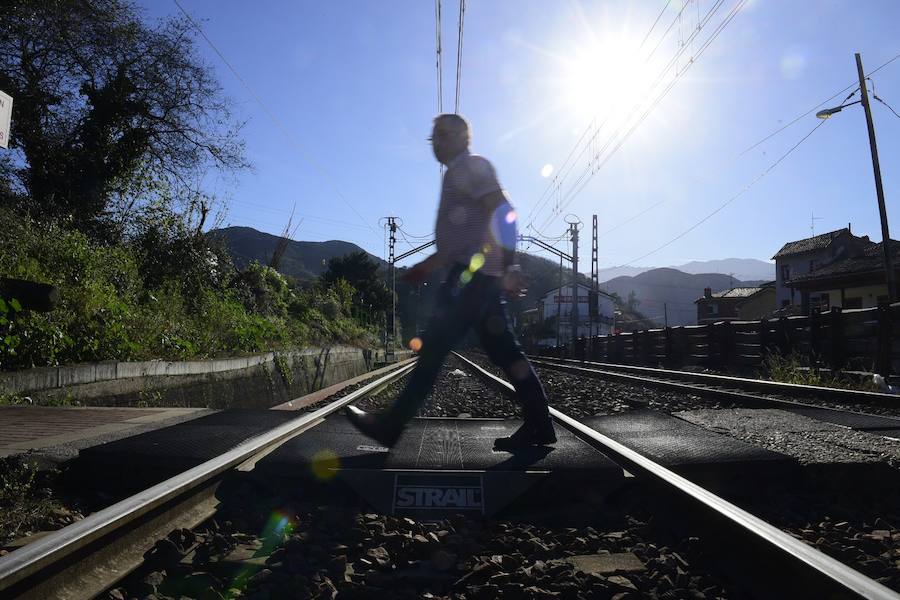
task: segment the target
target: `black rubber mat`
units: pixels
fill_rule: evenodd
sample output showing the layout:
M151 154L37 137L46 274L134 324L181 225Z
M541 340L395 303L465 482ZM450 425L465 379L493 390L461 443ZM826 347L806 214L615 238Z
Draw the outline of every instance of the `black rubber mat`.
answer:
M220 411L210 415L81 450L79 460L83 463L99 462L105 465L116 464L128 465L134 468L170 469L183 468L197 465L235 447L249 439L299 416L297 412L242 409Z
M493 439L509 435L521 425L521 421L512 420L464 419L414 419L396 445L390 450L383 448L357 431L343 416L332 416L320 425L285 444L258 463L257 469L298 469L328 460L337 469L439 470L488 471L577 471L593 473L601 470L622 470L601 453L563 428L557 427L558 442L552 446L513 453L493 451Z
M788 411L793 413L801 415L817 420L834 424L856 430L895 429L900 429L900 419L877 415L866 415L825 408L793 408Z
M661 412L643 409L607 416L584 419L585 424L636 451L666 466L673 468L707 466L726 467L754 463L791 462L785 455L751 445L725 435L718 434Z

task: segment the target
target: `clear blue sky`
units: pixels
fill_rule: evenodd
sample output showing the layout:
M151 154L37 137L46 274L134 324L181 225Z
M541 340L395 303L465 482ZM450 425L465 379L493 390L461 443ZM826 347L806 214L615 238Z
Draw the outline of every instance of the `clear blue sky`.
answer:
M346 239L382 256L384 234L377 221L388 213L402 216L405 231L418 236L431 233L438 199L439 171L426 141L437 106L434 3L424 0L362 2L180 0L234 67L290 132L291 143L208 46L199 40L201 56L215 69L240 118L248 121L243 131L254 170L227 184L212 177L210 187L230 201L226 222L279 234L294 203L305 218L296 240ZM628 263L682 232L747 185L819 122L812 114L742 157L740 151L856 80L853 52L861 52L867 72L900 53L900 3L895 0L750 0L625 143L544 231L549 235L563 232L562 214L573 213L586 222L580 269L588 270L590 215L599 214L601 232L662 201L657 207L599 240L601 267ZM526 218L554 177L541 176L544 165L560 166L588 124L593 106L599 119L628 105L687 37L715 0L692 1L654 55L649 67L621 70L635 61L637 47L666 2L662 0L577 2L469 0L466 9L460 111L474 124L473 150L490 158L520 215ZM812 212L817 233L852 224L855 233L881 238L864 115L858 104L834 116L763 180L693 232L637 264L659 266L726 257L770 258L784 242L809 236ZM900 237L900 119L873 100L887 203L895 238ZM452 111L456 70L458 2L443 0L444 108ZM900 63L899 59L873 76L878 95L900 112ZM693 53L739 0L726 0L682 57ZM682 0L672 0L642 51L652 48L682 6ZM176 5L168 0L141 0L149 19L178 13ZM567 182L574 181L589 163L583 159ZM300 146L315 158L316 168L303 155ZM546 209L534 222L542 224L550 214Z

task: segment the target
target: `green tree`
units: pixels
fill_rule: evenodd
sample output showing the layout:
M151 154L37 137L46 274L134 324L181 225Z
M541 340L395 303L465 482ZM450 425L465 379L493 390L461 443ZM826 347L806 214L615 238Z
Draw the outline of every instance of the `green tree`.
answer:
M378 264L371 260L365 252L360 251L329 259L327 269L320 275L320 279L324 284L333 285L342 279L350 284L356 291L358 306L363 307L368 311L376 313L389 309L391 305L391 294L378 272L379 268Z
M0 179L12 182L11 188L0 194L0 200L37 215L70 219L79 229L99 236L110 235L112 199L126 195L125 209L133 208L135 199L156 195L181 196L198 174L210 168L233 170L247 166L228 104L209 68L195 54L193 25L186 19L167 19L151 28L142 22L136 8L125 0L15 0L0 10L0 88L15 97L15 107L10 143L12 159L0 161Z

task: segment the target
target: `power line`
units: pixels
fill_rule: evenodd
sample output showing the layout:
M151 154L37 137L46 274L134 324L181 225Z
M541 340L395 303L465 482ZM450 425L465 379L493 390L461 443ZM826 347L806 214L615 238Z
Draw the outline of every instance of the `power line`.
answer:
M826 122L822 120L811 130L780 157L743 188L723 203L713 211L679 234L665 243L639 257L635 258L619 267L629 266L650 256L672 244L700 226L740 197L748 191L773 170L816 131L820 127Z
M601 150L595 154L589 167L569 189L556 214L560 214L587 185L596 173L607 163L666 96L680 79L739 12L747 0L739 0L732 10L721 22L705 42L689 60L687 65L683 70L677 71L674 77L662 91L656 97L625 133L619 138L615 146L600 161L599 156L603 154L619 133L625 127L620 125ZM662 71L651 88L651 93L661 83L663 75L669 71L688 46L686 45L693 40L723 4L725 0L719 0L707 12L702 21L681 48ZM638 104L624 120L624 124L628 121L638 108ZM550 215L544 222L544 226L551 221L554 215ZM597 166L593 167L596 160ZM583 179L583 184L579 185Z
M639 51L644 45L668 7L672 0L667 0L665 4L658 15L645 36L641 42L638 48Z
M536 218L543 206L553 196L548 196L548 192L557 186L556 182L564 180L568 173L565 170L567 164L586 136L594 127L596 117L594 117L573 147L566 159L531 211L526 219L530 225L534 225L532 215ZM668 34L683 12L689 2L683 4L681 9L670 24L651 53L645 58L644 65L648 63L653 54ZM667 0L666 4L646 34L638 50L642 47L652 33L671 0ZM609 119L608 115L590 138L590 145L599 135L600 131ZM589 146L585 146L579 154L576 160L580 159ZM661 78L669 68L663 70L657 78Z
M233 66L183 7L178 0L172 0L186 18L253 98L255 102L259 105L270 119L307 162L328 183L341 201L354 212L359 219L372 231L377 233L376 229L370 224L344 196L326 170L315 161L312 156L268 107L259 96Z
M814 112L821 107L831 102L858 83L854 82L845 87L797 116L784 125L774 130L746 148L733 158L725 163L724 168L729 167L733 162L774 137ZM632 222L652 209L668 201L667 199L663 199L622 222L601 233L600 237L605 236L623 226ZM900 53L871 71L866 78L889 65L900 58ZM853 97L859 91L858 87L843 99L842 104ZM722 169L718 168L713 171L719 171Z
M443 113L442 102L442 55L441 32L442 27L441 22L441 0L435 0L436 45L436 59L437 81L438 111L439 115Z
M763 143L814 112L847 91L856 86L856 90L845 98L844 103L859 91L858 82L854 81L828 98L802 113L784 125L775 130L741 152L739 157L751 151ZM866 76L867 78L889 65L900 58L900 53L880 65L871 71Z
M460 0L459 5L458 39L457 61L456 82L456 91L454 112L458 115L459 111L460 97L462 60L465 8L466 0Z
M900 114L899 114L886 102L878 96L874 94L873 93L873 97L879 102L886 106L896 117L900 118Z
M592 157L588 167L569 188L564 200L559 203L556 211L545 220L542 226L546 226L556 214L560 213L577 194L581 192L595 173L599 170L627 139L636 128L662 99L688 69L676 73L675 78L651 104L649 108L626 134L620 138L620 142L601 163L599 159L617 138L625 126L641 107L641 103L637 102L632 108L619 127L612 133L604 144ZM665 76L677 62L678 58L687 50L686 42L678 50L656 77L649 89L648 95L652 95ZM709 9L695 31L693 31L688 41L692 41L724 3L724 0L719 0ZM680 16L688 3L685 3L673 22L663 35L665 36ZM698 56L700 52L688 62L688 68L692 65ZM747 0L740 0L738 7L743 4ZM645 66L649 61L649 56L645 61ZM597 161L597 168L593 165ZM583 180L584 184L579 186Z

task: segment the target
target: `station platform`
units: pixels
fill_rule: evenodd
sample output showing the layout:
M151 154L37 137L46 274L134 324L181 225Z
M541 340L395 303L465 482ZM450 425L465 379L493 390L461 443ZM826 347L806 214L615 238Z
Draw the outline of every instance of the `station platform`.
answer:
M161 476L176 474L209 460L237 446L247 440L299 416L296 412L259 409L229 409L212 413L205 416L81 450L78 460L78 466L81 470L94 469L124 476L135 474L145 477L154 474Z
M81 449L145 431L173 424L212 413L210 409L190 408L137 408L46 406L2 406L0 410L0 458L33 451L52 459L64 460L75 457Z

